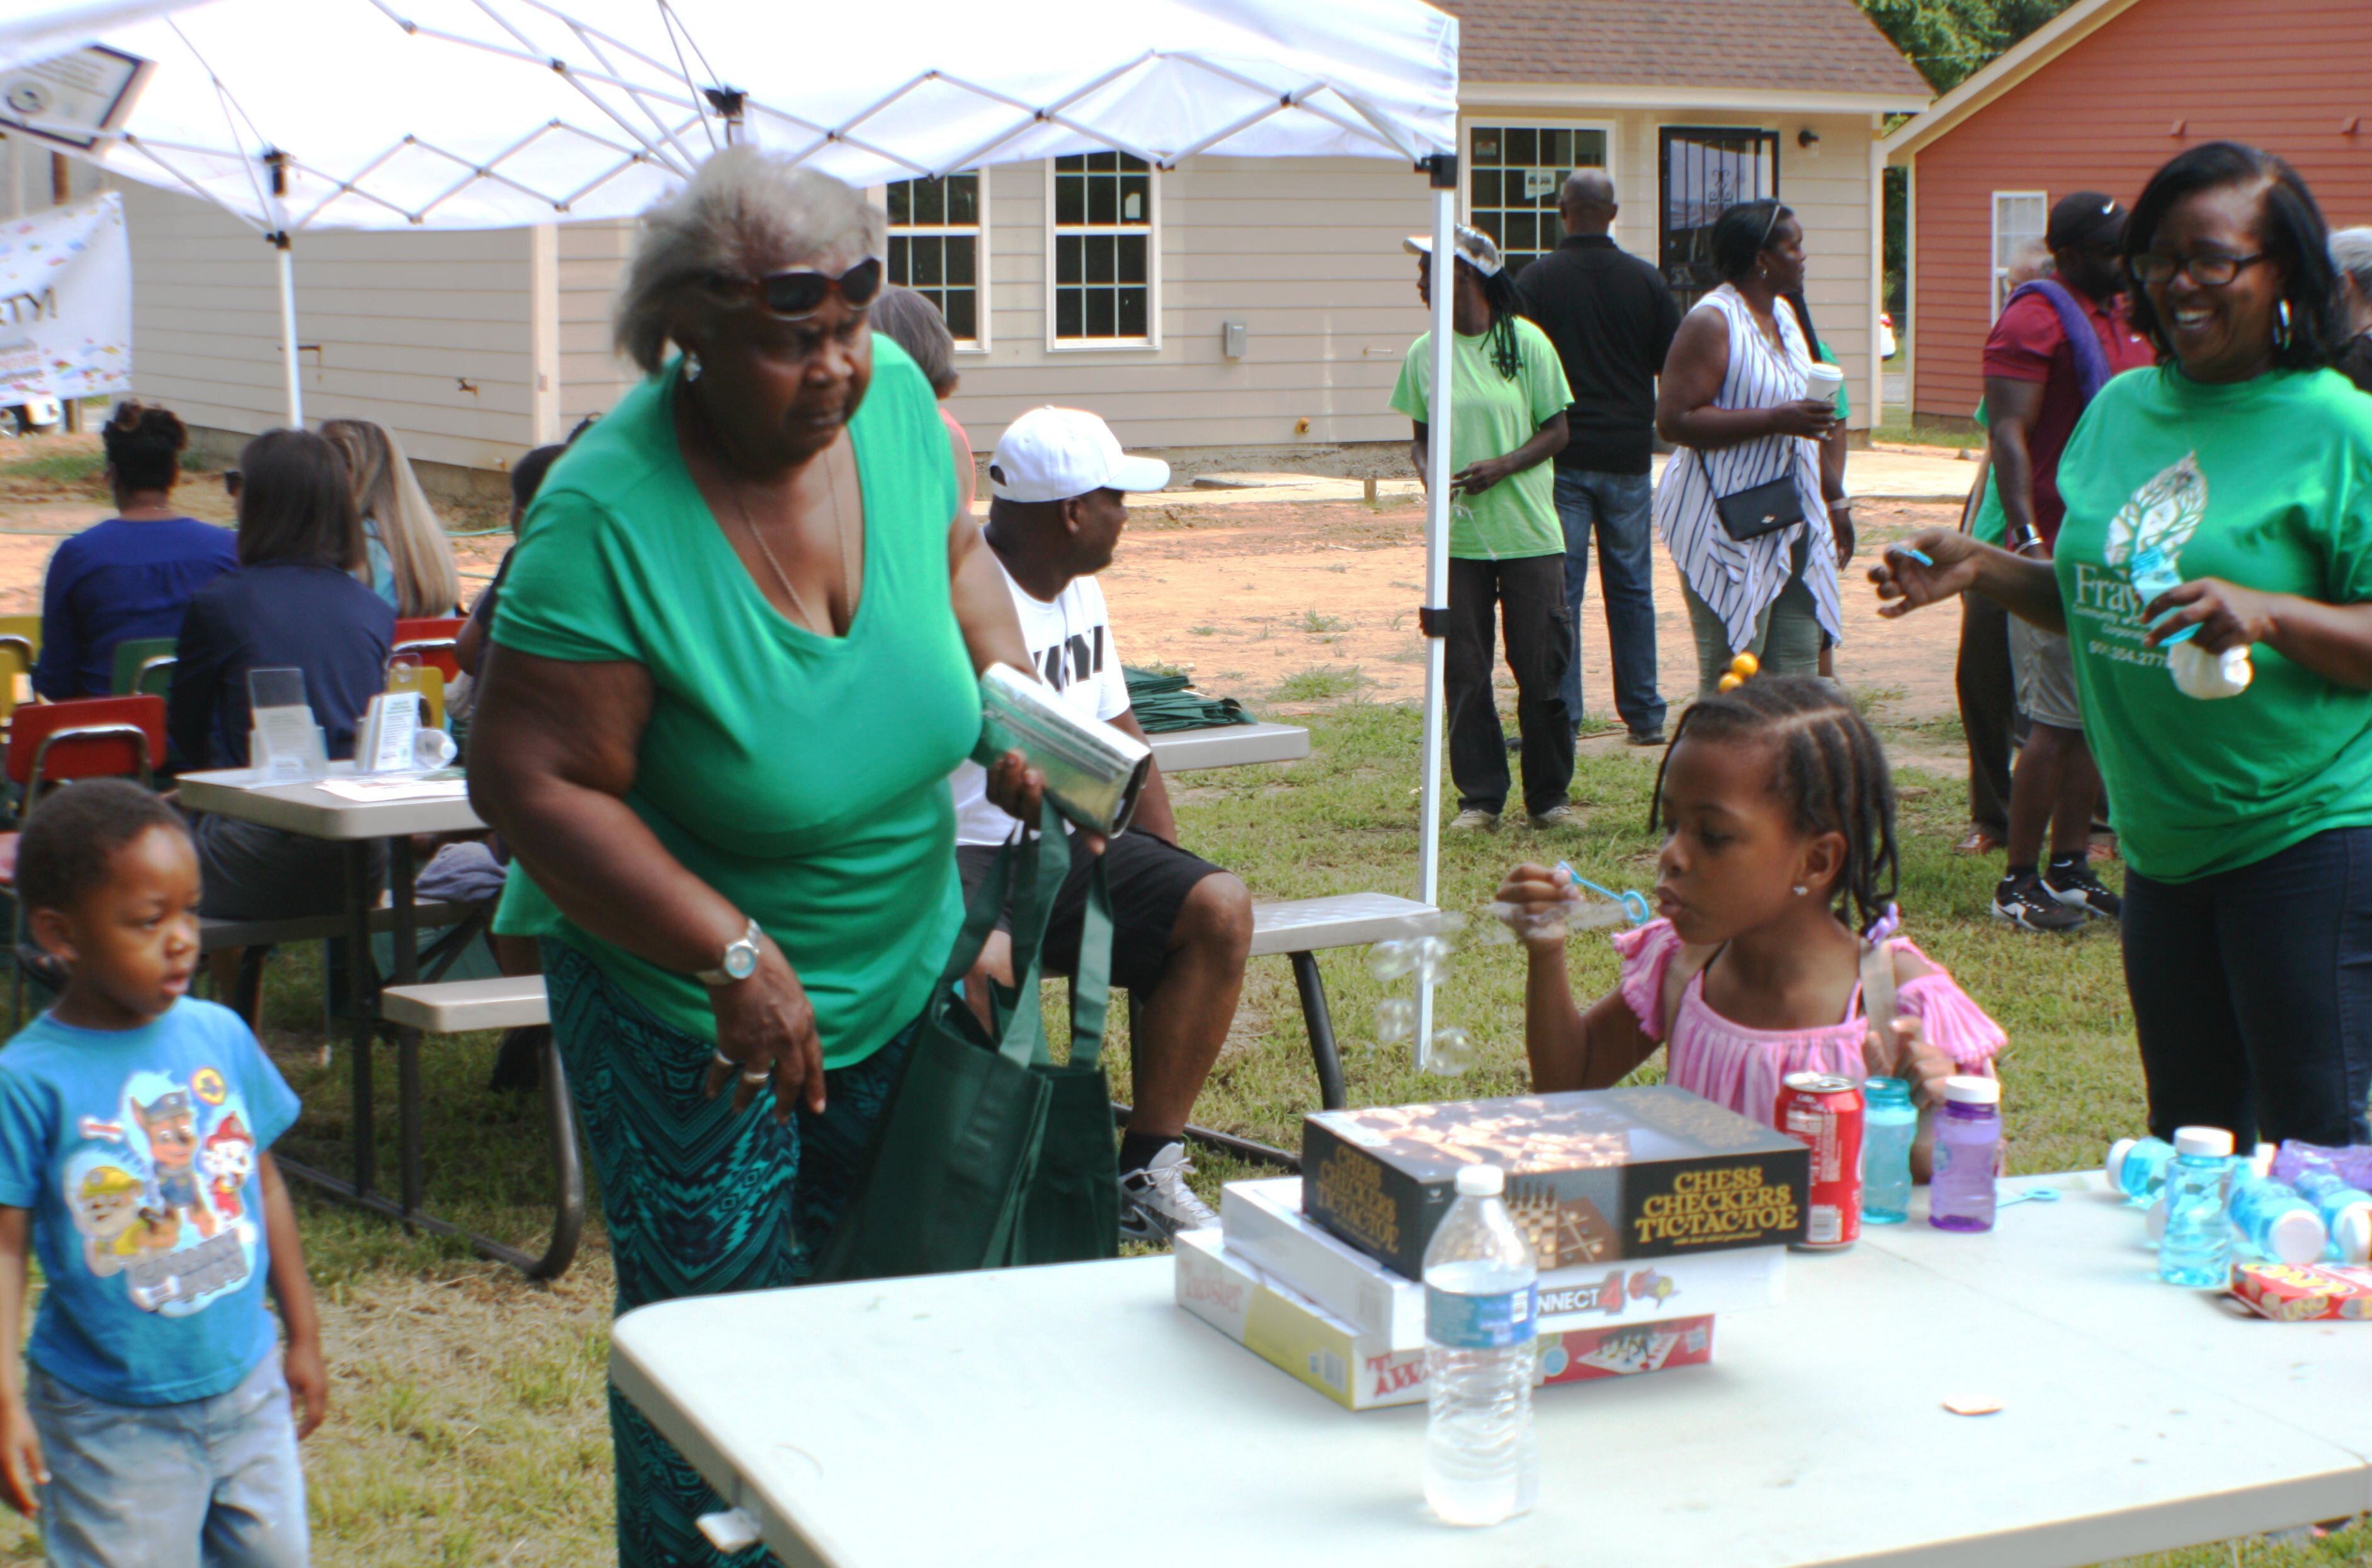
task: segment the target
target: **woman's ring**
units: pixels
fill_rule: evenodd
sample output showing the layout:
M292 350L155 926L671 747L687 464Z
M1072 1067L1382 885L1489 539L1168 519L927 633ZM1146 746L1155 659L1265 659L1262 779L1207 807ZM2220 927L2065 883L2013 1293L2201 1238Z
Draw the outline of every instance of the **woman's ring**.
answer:
M751 1086L762 1086L770 1081L772 1074L771 1067L755 1071L746 1071L740 1074L741 1083Z

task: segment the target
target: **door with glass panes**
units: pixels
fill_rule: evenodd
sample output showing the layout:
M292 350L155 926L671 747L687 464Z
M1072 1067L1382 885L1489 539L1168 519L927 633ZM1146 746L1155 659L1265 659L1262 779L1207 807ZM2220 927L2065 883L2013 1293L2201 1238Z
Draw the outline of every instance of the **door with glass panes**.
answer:
M1713 226L1723 211L1738 203L1778 196L1778 134L1757 128L1720 127L1664 127L1659 134L1659 261L1667 281L1684 312L1719 282L1714 267L1710 242Z

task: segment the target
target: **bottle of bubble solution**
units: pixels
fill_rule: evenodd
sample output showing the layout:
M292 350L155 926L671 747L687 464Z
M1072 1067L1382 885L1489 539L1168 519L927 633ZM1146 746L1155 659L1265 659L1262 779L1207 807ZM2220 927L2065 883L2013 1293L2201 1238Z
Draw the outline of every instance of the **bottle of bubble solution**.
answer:
M1530 1405L1536 1369L1537 1266L1530 1245L1511 1221L1502 1201L1503 1171L1475 1165L1458 1171L1456 1202L1433 1236L1424 1256L1429 1409L1422 1481L1427 1503L1442 1520L1457 1526L1490 1526L1531 1509L1537 1492L1538 1460Z
M2173 1143L2177 1152L2166 1188L2164 1229L2159 1243L2159 1276L2166 1283L2191 1288L2223 1288L2228 1283L2232 1238L2226 1191L2234 1142L2228 1130L2210 1127L2179 1127Z
M2331 1256L2343 1262L2361 1264L2372 1258L2372 1194L2354 1187L2337 1172L2325 1168L2309 1168L2299 1173L2293 1184L2299 1196L2314 1205L2324 1221L2329 1233Z
M2315 1207L2286 1185L2273 1180L2251 1166L2236 1163L2228 1191L2228 1206L2234 1227L2259 1256L2285 1264L2302 1265L2320 1259L2329 1239L2325 1223Z
M1936 1228L1959 1232L1979 1232L1993 1229L1996 1208L1995 1179L2001 1134L1998 1107L2000 1086L1994 1079L1958 1074L1945 1079L1945 1108L1936 1128L1935 1166L1930 1185L1930 1224Z
M1918 1114L1911 1100L1908 1083L1902 1079L1879 1076L1865 1080L1862 1218L1868 1225L1894 1225L1907 1222L1913 1188L1910 1155L1917 1132Z
M2123 1194L2132 1203L2146 1206L2155 1202L2164 1187L2175 1156L2173 1144L2154 1137L2119 1139L2111 1144L2102 1170L2110 1187Z

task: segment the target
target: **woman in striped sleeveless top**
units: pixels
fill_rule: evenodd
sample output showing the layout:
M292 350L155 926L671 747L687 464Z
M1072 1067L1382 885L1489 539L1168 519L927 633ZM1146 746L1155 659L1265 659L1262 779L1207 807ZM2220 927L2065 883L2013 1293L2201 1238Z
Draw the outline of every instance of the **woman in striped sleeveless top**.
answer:
M1732 206L1715 222L1710 244L1721 283L1687 315L1669 352L1658 390L1657 431L1678 448L1661 476L1655 501L1655 521L1680 575L1697 645L1701 693L1710 694L1738 652L1752 652L1772 673L1816 675L1823 635L1842 641L1836 573L1851 540L1843 496L1823 497L1820 443L1842 437L1831 401L1806 397L1811 354L1792 312L1778 304L1804 280L1803 229L1790 210L1768 199ZM1724 528L1717 501L1784 479L1792 479L1804 520L1742 541Z

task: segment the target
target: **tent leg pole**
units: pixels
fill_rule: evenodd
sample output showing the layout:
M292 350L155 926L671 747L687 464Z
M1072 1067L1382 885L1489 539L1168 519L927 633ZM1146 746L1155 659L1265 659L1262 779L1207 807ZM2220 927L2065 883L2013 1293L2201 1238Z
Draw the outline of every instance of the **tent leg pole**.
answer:
M1454 470L1451 460L1454 261L1444 266L1443 258L1455 258L1454 232L1458 180L1455 155L1433 160L1433 268L1428 411L1426 561L1424 605L1426 667L1421 786L1419 902L1437 906L1442 803L1442 764L1446 701L1446 650L1450 495L1440 480ZM1414 1062L1421 1071L1427 1066L1434 1027L1434 989L1431 980L1419 977Z
M294 289L292 248L288 235L282 233L274 236L285 384L286 424L290 428L302 429L304 424Z

